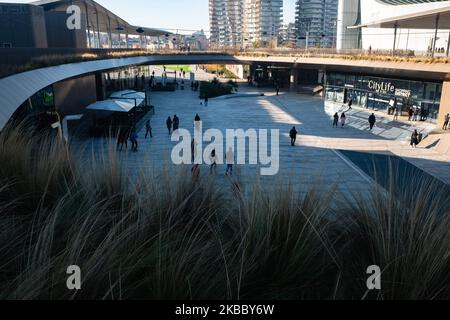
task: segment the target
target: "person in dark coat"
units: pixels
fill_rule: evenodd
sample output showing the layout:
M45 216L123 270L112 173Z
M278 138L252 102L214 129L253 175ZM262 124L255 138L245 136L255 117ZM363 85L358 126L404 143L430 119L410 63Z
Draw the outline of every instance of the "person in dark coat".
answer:
M419 143L419 134L417 130L415 130L412 135L411 138L411 144L410 142L411 147L415 148Z
M173 121L173 131L175 131L179 129L179 125L180 121L178 117L175 115L174 114Z
M333 118L334 118L333 125L334 128L335 126L338 127L339 120L339 116L337 112L336 112Z
M353 103L353 99L351 97L348 102L349 111L350 109L351 111Z
M171 134L172 126L173 122L170 116L169 116L167 120L166 119L166 124L169 132L169 136Z
M151 138L153 138L152 133L152 128L150 122L150 120L147 120L146 125L145 124L146 130L145 138L146 140L149 134Z
M291 144L293 146L295 146L295 144L298 132L295 127L293 127L290 132Z
M131 151L136 153L137 151L138 153L138 137L137 132L135 128L134 127L130 136L130 141L132 142Z
M346 124L346 117L345 113L342 113L341 118L340 116L342 128L344 128L344 127Z
M409 116L408 120L411 121L413 120L414 112L414 111L411 107L408 112L408 116Z
M371 130L372 130L375 125L376 121L376 118L373 112L372 114L369 118L370 131Z
M129 130L125 128L120 129L118 136L117 147L118 152L123 150L123 146L125 145L125 150L127 150L129 134Z

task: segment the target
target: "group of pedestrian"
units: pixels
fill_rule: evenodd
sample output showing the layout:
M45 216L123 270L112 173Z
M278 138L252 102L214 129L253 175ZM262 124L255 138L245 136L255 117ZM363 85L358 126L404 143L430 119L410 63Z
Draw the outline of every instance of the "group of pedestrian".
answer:
M411 121L425 121L427 120L429 115L427 110L423 109L425 108L421 108L413 107L415 108L410 108L408 112L408 120Z
M197 81L191 81L191 90L194 91L198 91L199 87L200 87L200 83Z
M123 150L124 145L126 150L128 149L128 139L131 143L131 152L138 152L138 136L137 131L135 127L134 127L130 129L121 129L118 134L117 145L117 150L119 151L123 151Z
M340 117L337 111L333 117L333 127L339 127L339 119L341 123L341 128L345 128L344 127L346 124L346 115L344 111L341 115Z
M178 115L174 115L173 119L169 116L167 120L166 121L166 125L169 132L169 135L171 135L171 134L179 129L180 119L176 116Z

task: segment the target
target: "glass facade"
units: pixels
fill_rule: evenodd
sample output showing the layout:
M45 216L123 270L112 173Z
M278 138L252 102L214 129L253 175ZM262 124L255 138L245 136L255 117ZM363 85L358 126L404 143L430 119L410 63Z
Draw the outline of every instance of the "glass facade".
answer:
M55 119L54 109L55 111L55 100L54 95L53 86L49 86L39 91L31 97L26 101L19 107L11 118L11 120L18 121L28 120L38 131L44 129L48 129L52 123L58 121L57 116Z
M369 109L378 110L384 110L390 115L396 107L400 111L402 115L407 115L411 109L420 115L420 119L424 121L436 122L438 115L442 89L442 83L434 82L427 82L389 78L349 74L343 73L328 73L326 79L326 87L325 100L345 104L351 99L353 100L353 105Z

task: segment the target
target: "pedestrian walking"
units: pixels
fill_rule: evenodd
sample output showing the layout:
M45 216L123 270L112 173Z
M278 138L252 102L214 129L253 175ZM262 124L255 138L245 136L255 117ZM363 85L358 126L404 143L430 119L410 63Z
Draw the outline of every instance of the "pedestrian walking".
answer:
M291 144L291 146L295 146L296 141L298 132L295 127L293 127L290 132Z
M342 113L340 120L341 118L341 125L343 129L346 123L346 117L345 113Z
M127 129L122 129L124 128L120 129L118 136L117 147L118 152L123 150L123 146L125 145L125 150L127 150L128 142L129 137L128 136L129 134Z
M169 133L170 136L171 134L171 133L173 122L170 116L169 116L167 120L166 119L166 123Z
M414 111L410 106L408 113L408 121L412 121L413 119Z
M448 114L445 116L444 123L442 130L443 128L443 130L447 130L450 126L449 127L450 121L450 114Z
M136 130L137 129L133 129L131 134L130 136L130 140L132 144L131 148L131 152L138 152L138 140L137 142L138 136Z
M398 107L395 107L394 112L394 116L393 120L396 121L398 120L399 115L399 111Z
M152 129L151 125L150 120L147 120L146 125L145 123L146 131L145 138L146 140L149 134L151 139L152 137L153 139L152 133Z
M173 120L173 132L177 131L179 129L179 125L180 121L178 117L176 116L178 115L174 115Z
M419 109L417 108L415 108L413 117L413 121L417 121L418 119L419 113Z
M415 130L412 135L411 138L411 147L416 148L416 147L419 143L419 134L417 130Z
M279 93L280 89L278 83L276 86L276 95L279 96Z
M353 99L351 97L348 102L349 111L350 109L351 111L353 103Z
M229 173L231 176L233 173L234 158L234 154L232 148L233 147L229 147L229 148L226 154L226 159L227 165L226 174L228 177Z
M210 169L210 173L212 174L217 172L217 160L216 151L215 149L211 152L210 156L210 160L211 164Z
M209 100L207 94L204 99L205 108L206 107L208 106L208 102Z
M337 112L336 112L333 118L334 118L333 123L333 127L338 127L339 120L339 116Z
M369 118L370 131L371 130L372 130L375 125L376 121L376 118L373 112L372 114Z
M141 86L143 90L145 90L146 78L144 74L142 74L141 79Z

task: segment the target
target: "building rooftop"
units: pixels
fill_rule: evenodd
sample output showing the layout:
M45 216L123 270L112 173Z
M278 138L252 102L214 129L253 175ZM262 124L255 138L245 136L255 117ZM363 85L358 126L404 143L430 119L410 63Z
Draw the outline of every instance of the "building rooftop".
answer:
M87 19L89 23L89 27L102 32L108 33L109 31L114 32L120 31L127 34L132 35L161 36L171 33L163 30L162 30L132 25L120 17L96 2L92 0L42 0L38 1L32 2L33 5L41 6L47 11L66 11L67 7L71 5L76 5L80 7L83 13L87 13Z

